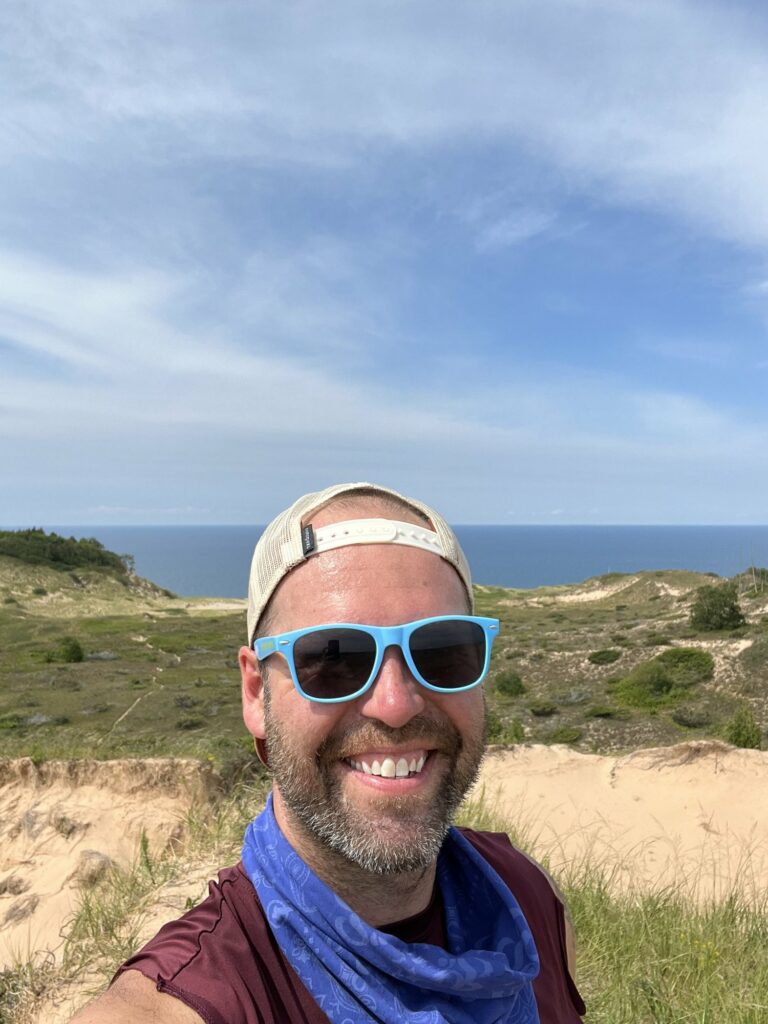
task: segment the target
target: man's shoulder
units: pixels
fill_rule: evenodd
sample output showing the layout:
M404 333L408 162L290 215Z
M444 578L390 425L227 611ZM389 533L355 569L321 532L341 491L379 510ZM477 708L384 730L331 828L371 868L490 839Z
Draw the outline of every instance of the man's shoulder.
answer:
M161 1021L165 1024L205 1024L204 1019L188 1005L180 1000L158 990L153 982L138 971L130 970L120 975L112 986L76 1014L69 1024L156 1024Z

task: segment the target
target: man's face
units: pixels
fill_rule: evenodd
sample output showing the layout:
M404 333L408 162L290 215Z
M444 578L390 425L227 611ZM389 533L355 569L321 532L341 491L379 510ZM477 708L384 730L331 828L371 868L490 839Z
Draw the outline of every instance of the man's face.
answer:
M270 657L264 699L251 700L244 673L244 715L252 733L266 736L274 783L275 812L282 829L301 853L318 844L335 850L367 870L381 873L425 867L435 859L456 808L476 776L484 747L484 701L481 688L445 696L425 689L412 678L398 648L389 648L373 687L356 700L334 705L315 704L297 694L284 658ZM274 633L331 622L393 625L442 614L467 614L466 593L455 569L435 554L402 546L356 545L320 554L296 569L281 583L275 603ZM402 772L403 762L421 769L395 778L366 772L365 767L380 770L388 760Z

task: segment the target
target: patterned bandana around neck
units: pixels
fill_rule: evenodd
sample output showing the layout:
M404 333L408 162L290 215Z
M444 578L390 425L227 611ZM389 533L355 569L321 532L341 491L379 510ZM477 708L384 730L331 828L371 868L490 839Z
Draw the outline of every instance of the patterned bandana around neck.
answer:
M265 810L247 827L242 860L282 951L324 1013L335 1024L459 1024L540 1024L531 982L540 970L534 941L523 914L507 885L456 828L451 828L438 858L437 875L444 905L448 950L424 943L409 944L369 926L310 869L285 838L275 818L270 795Z

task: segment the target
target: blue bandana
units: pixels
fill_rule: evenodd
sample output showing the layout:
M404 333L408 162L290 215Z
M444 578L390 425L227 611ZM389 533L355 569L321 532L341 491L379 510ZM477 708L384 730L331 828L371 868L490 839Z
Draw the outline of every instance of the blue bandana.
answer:
M437 876L444 905L448 951L426 943L407 944L396 937L369 926L308 867L283 835L275 818L271 795L263 812L247 827L242 859L281 950L332 1024L449 1024L540 1024L531 982L539 972L539 961L531 931L514 897L500 877L456 828L451 828L437 861Z

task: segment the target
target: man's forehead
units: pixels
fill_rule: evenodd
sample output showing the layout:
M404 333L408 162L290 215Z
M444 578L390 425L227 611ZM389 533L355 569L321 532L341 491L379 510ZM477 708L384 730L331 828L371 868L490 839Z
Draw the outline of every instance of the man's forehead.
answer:
M272 628L280 631L328 621L359 621L376 625L385 607L395 623L435 614L462 613L467 610L466 592L462 580L454 568L438 554L400 545L382 544L349 545L322 552L296 567L286 575L275 590L271 604ZM436 599L442 604L438 612L431 608Z

